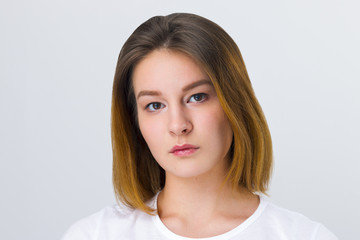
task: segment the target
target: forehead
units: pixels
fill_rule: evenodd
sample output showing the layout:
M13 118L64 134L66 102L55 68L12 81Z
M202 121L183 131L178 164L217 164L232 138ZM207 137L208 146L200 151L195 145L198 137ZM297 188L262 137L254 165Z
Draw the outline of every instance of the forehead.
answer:
M165 90L174 87L181 87L202 79L209 79L202 67L197 62L187 55L179 52L163 49L153 51L137 64L134 70L132 79L135 92L137 92L143 89L154 88Z

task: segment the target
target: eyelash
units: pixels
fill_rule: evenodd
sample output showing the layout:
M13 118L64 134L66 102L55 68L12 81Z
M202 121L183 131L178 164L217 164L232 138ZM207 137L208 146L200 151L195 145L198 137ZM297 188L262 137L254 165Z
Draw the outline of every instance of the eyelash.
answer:
M202 97L200 101L195 101L195 103L201 103L207 100L208 98L208 94L202 93L199 93L192 95L189 100L188 103L190 100L191 99L196 96L200 96ZM150 109L148 108L154 105L154 104L158 104L163 105L162 103L158 102L154 102L147 104L145 108L146 109ZM150 112L154 112L160 109L155 109L153 110L149 110Z

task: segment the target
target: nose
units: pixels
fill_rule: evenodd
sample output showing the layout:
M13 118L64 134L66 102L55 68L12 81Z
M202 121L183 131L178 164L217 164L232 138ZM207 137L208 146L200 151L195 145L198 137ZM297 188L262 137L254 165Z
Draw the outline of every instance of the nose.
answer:
M176 108L178 109L172 109L170 116L169 125L169 130L170 134L178 136L185 135L189 134L192 130L193 126L190 120L189 115L188 113L180 108Z

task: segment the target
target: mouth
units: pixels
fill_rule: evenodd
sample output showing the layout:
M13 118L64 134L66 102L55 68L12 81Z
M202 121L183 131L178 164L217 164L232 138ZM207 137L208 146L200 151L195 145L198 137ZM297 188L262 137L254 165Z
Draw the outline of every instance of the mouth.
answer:
M199 147L193 145L187 144L186 144L179 146L177 145L172 148L170 152L176 156L187 156L192 154L196 152L199 148Z

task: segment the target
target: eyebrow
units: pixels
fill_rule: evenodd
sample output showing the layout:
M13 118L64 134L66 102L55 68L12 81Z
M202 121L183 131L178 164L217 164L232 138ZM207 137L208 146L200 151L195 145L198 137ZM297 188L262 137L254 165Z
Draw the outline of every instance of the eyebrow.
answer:
M211 80L203 79L189 84L182 88L182 92L185 92L197 87L201 85L208 85L212 86ZM138 92L137 99L138 99L142 96L160 96L161 94L159 91L145 90Z

